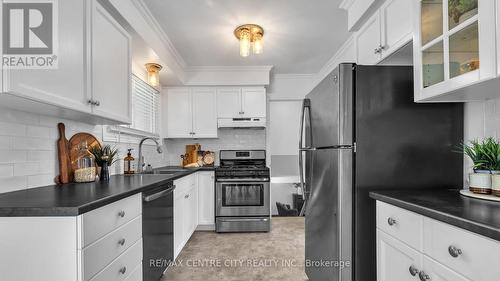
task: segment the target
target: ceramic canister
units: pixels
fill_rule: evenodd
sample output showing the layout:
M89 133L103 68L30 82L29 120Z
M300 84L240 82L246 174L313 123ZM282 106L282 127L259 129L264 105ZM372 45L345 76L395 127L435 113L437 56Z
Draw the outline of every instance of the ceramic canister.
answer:
M495 196L500 196L500 174L493 174L492 177L492 194L497 195Z
M469 190L474 193L485 194L491 194L492 190L492 175L490 174L476 173L473 173L469 174Z

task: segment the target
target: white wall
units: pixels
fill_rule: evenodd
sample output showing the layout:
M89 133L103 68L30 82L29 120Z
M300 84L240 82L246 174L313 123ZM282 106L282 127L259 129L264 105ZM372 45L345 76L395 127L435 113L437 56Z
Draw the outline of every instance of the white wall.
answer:
M500 98L481 102L475 102L465 103L464 116L464 140L469 141L475 139L482 139L486 137L494 137L498 139L500 138ZM472 162L466 156L464 163L464 179L471 171Z

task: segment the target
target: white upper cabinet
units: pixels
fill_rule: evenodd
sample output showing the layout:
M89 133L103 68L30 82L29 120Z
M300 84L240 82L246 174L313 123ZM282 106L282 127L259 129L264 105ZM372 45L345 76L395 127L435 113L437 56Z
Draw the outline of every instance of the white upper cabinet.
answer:
M193 88L191 93L192 95L193 125L193 129L194 137L199 138L217 138L217 121L216 98L216 92L214 88Z
M5 70L3 74L3 93L0 97L4 105L37 113L97 124L121 124L130 123L131 111L130 107L131 41L130 36L96 0L89 1L83 0L67 0L58 2L58 26L57 30L58 42L57 55L58 67L54 69L13 69Z
M373 65L379 62L381 58L381 36L380 13L378 12L371 18L370 18L360 30L357 35L357 53L358 63L364 65Z
M131 123L131 37L98 2L94 2L92 18L92 98L95 104L94 109L95 114L125 123Z
M381 17L381 38L382 42L381 56L382 60L412 40L413 36L412 31L412 12L408 0L387 0L380 9Z
M412 14L408 0L387 0L361 28L357 34L357 55L359 64L368 65L375 65L392 54L406 44L412 40Z
M266 118L266 107L267 101L266 96L266 92L264 88L243 88L241 93L242 115L244 117L259 117Z
M485 91L456 91L490 79L496 77L495 1L487 0L454 1L449 0L413 0L414 20L414 63L415 101L457 101L480 100Z
M217 114L218 118L229 118L240 117L242 113L241 106L241 88L221 88L217 90Z
M266 107L267 101L265 88L259 87L249 87L247 88L221 88L217 89L217 117L220 118L258 118L256 117L265 118L266 116Z
M167 138L217 138L217 126L216 93L215 88L173 88L167 90L167 105L166 103L167 122L166 126Z
M58 53L58 69L11 69L5 72L4 82L5 91L15 96L21 97L83 112L91 112L92 108L88 103L90 96L88 91L85 68L87 55L87 37L86 32L89 15L88 10L91 2L80 0L67 0L58 2L58 36L59 40Z
M186 88L179 89L169 89L167 93L167 136L165 137L172 138L188 138L192 137L192 104L191 99L190 90Z

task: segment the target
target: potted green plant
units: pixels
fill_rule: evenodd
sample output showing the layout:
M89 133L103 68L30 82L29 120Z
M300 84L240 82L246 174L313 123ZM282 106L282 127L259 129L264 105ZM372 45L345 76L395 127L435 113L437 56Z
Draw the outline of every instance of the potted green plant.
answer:
M472 167L474 172L469 174L469 190L475 193L484 194L491 194L492 190L492 178L491 176L492 170L497 164L497 156L493 156L495 150L496 152L500 144L499 142L492 138L487 138L480 142L477 140L470 141L469 144L462 143L460 147L462 152L466 155L474 162Z
M109 145L105 145L101 147L92 147L90 151L94 156L96 163L98 166L98 171L99 177L101 181L105 181L109 180L109 167L113 164L118 160L117 155L119 151L118 149Z

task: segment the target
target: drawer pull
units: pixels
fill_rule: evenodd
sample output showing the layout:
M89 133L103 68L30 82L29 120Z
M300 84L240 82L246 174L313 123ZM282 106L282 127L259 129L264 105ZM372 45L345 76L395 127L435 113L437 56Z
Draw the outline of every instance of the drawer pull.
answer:
M125 211L121 210L123 211L119 211L118 216L123 218L125 215Z
M462 250L458 248L457 248L454 246L449 246L448 249L449 254L454 258L456 258L462 254Z
M409 268L409 271L412 276L416 276L419 272L419 270L413 265L412 264Z
M188 197L189 199L189 194L187 194L183 197L187 199Z
M118 243L119 245L123 246L125 243L125 239L123 238L119 240Z
M387 219L388 224L391 226L395 225L397 222L394 218L390 217Z
M425 273L424 271L420 271L419 276L420 280L423 281L427 281L431 280L430 276Z
M126 272L126 267L124 267L126 266L122 267L119 271L121 274L125 274Z

